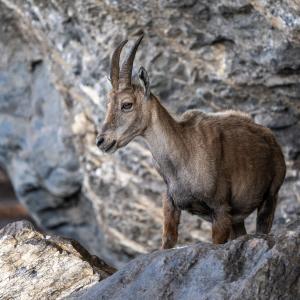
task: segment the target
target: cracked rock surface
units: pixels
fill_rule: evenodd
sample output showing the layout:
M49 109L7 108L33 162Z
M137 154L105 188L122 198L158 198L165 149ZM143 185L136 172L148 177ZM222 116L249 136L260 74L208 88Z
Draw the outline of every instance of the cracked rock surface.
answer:
M19 201L24 204L37 224L44 230L76 239L92 253L98 255L114 266L120 266L142 253L153 251L159 247L162 221L161 196L165 189L163 182L153 167L151 156L144 142L137 139L113 155L102 154L95 146L95 136L105 114L106 94L110 87L107 77L109 73L109 59L113 49L124 37L129 37L131 43L142 30L146 35L136 58L135 67L142 65L149 71L152 89L170 111L178 114L190 108L197 108L207 111L217 111L230 108L247 111L257 122L272 128L283 148L288 167L287 177L280 194L274 225L274 230L300 217L300 109L299 105L300 85L300 6L297 0L237 0L188 1L166 0L153 1L39 0L0 0L0 163L9 176ZM210 225L193 216L183 213L179 245L210 240ZM249 218L248 227L253 230L253 218Z
M222 245L214 245L201 242L197 244L179 249L173 249L165 251L159 251L146 255L142 255L129 263L119 271L105 280L85 290L71 295L68 299L80 299L84 300L101 299L195 299L203 300L214 299L291 299L300 299L300 221L288 225L285 229L277 232L273 235L248 235Z
M14 223L10 223L0 230L0 299L29 299L62 299L73 292L85 288L106 278L112 274L115 270L107 265L97 257L92 256L81 246L77 242L53 236L48 236L36 231L28 221L19 221Z

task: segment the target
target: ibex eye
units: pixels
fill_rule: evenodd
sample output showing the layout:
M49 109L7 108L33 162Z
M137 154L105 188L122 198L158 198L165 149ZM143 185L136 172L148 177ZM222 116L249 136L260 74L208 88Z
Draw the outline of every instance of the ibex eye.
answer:
M121 107L122 110L124 111L128 111L132 109L133 104L129 102L124 102Z

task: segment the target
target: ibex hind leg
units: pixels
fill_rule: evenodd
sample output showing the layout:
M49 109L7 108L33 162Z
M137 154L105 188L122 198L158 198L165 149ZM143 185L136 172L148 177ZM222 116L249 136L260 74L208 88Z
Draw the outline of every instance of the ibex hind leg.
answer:
M286 172L286 167L282 153L277 148L277 157L275 161L274 160L275 175L269 189L264 198L264 200L258 208L257 212L256 231L258 233L262 233L266 234L270 232L272 225L278 197L278 192L284 180Z
M261 205L260 206L257 211L256 232L259 233L267 234L270 232L272 225L277 202L277 194L273 195L268 195Z
M239 237L239 236L246 235L247 233L244 223L244 221L243 221L239 223L234 223L232 224L232 228L230 234L230 240L233 240Z

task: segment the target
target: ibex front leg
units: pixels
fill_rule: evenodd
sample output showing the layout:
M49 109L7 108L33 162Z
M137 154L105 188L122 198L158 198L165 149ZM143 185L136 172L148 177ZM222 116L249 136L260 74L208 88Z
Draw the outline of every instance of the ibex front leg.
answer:
M162 244L161 248L164 249L168 249L174 247L177 242L178 236L178 226L180 222L180 218L181 212L178 208L175 207L171 200L171 199L168 198L167 194L164 194L163 199L163 214L164 220L163 229Z

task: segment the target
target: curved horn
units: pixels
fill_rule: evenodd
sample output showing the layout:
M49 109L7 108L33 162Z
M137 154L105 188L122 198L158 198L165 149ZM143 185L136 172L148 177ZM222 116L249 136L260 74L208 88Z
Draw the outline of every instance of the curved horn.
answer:
M128 41L129 40L123 40L114 51L111 60L111 67L110 78L112 83L113 89L117 90L118 89L119 77L119 65L120 55L122 50L124 46Z
M132 73L133 63L135 56L137 50L140 43L143 38L144 35L141 35L135 43L130 52L128 56L122 66L120 73L120 83L123 87L127 87L131 85L131 79Z

